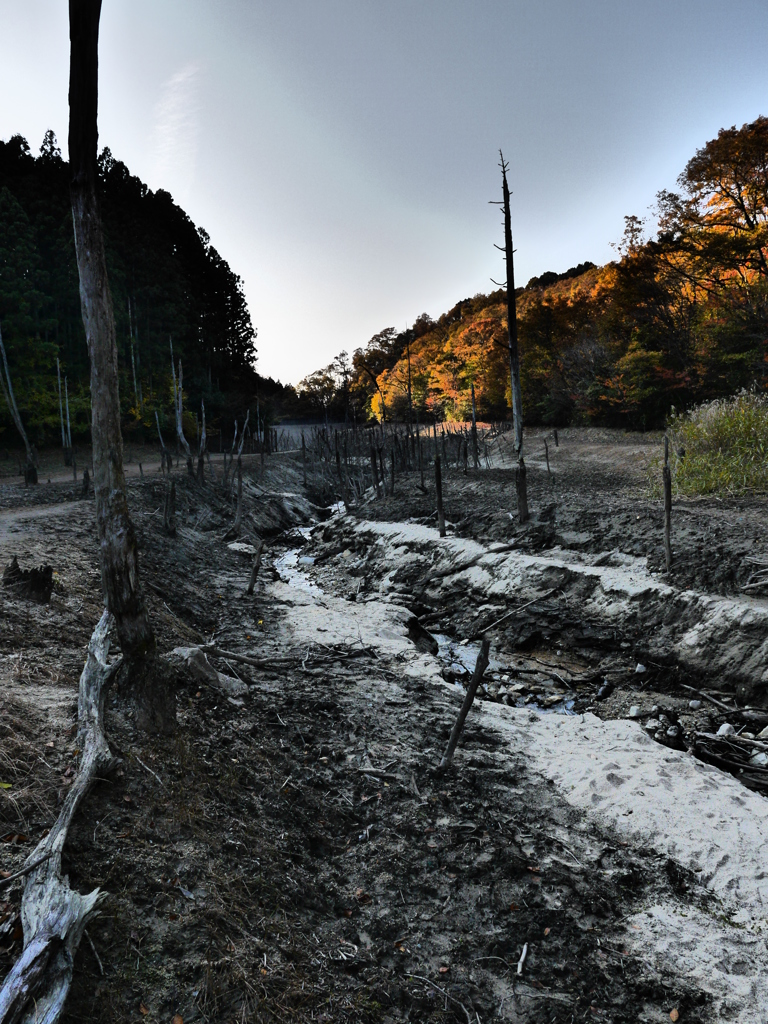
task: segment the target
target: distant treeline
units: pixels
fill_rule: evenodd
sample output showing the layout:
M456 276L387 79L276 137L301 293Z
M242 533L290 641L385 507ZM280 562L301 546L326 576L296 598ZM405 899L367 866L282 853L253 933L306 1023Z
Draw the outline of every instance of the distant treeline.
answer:
M681 410L701 401L731 395L744 386L766 391L768 374L768 119L761 117L752 123L723 130L691 159L678 180L679 191L659 193L655 231L647 238L646 223L634 216L625 217L625 233L617 248L617 260L601 268L586 262L562 274L544 273L516 291L525 417L528 424L598 423L638 428L661 425L673 406ZM434 322L424 313L407 332L384 329L350 357L344 351L327 367L310 375L299 386L299 396L318 413L333 419L408 418L409 388L414 412L423 421L469 418L473 384L479 417L495 421L510 414L505 291L464 300Z
M177 360L183 360L185 407L193 415L204 398L209 430L220 424L229 432L234 418L261 397L261 411L274 418L282 404L294 401L296 393L256 373L256 336L239 277L166 191L153 192L105 149L99 159L101 202L117 331L124 430L156 438L155 409L165 430L173 430L170 340ZM81 314L69 195L69 171L52 132L47 132L37 158L20 135L0 144L0 323L20 412L33 443L40 445L60 437L56 359L67 382L73 439L85 439L89 432L89 363ZM4 445L18 443L7 409L0 399L0 429Z

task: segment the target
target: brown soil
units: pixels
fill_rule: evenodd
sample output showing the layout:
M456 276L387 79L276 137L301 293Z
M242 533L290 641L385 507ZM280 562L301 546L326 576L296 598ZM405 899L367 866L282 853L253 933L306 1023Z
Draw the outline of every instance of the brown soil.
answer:
M102 888L109 894L78 954L67 1022L229 1021L662 1021L707 1021L707 997L625 951L625 918L661 895L707 907L708 895L681 868L650 850L632 850L590 825L493 733L469 720L453 767L442 777L435 770L461 700L459 693L412 682L390 661L347 648L292 649L284 625L293 611L270 592L274 559L293 542L282 532L319 514L300 495L301 461L282 454L247 486L248 529L270 539L267 558L254 599L243 597L250 563L221 540L233 518L231 497L177 475L179 536L171 540L162 532L163 483L155 468L129 483L149 604L163 652L215 637L218 646L275 662L272 670L217 662L251 686L240 699L188 680L178 692L179 735L157 743L137 735L122 694L111 698L106 729L119 766L91 793L70 834L63 866L76 890ZM52 821L77 765L73 733L77 682L101 602L91 500L80 499L80 486L62 481L27 490L14 483L0 489L0 569L15 555L23 569L49 562L54 567L54 594L45 606L2 592L0 738L0 837L3 869L16 870ZM532 524L519 528L513 518L514 481L509 469L446 473L446 513L458 533L540 550L561 542L589 550L647 554L652 565L661 555L660 504L644 496L648 438L562 431L560 449L549 448L554 484L537 458L528 458ZM595 677L577 696L605 716L625 716L630 705L673 701L689 715L675 668L651 666L642 680L634 674L638 638L577 621L558 623L555 602L511 626L505 649ZM688 502L675 520L676 580L715 592L734 593L745 578L744 556L766 551L764 508L760 502ZM362 518L431 517L435 496L418 491L415 475L399 479L396 496L358 508ZM443 610L420 606L414 590L414 610L430 631L471 637L481 626L460 594ZM5 974L20 950L19 883L0 891L0 973ZM356 598L362 581L330 557L313 574L326 590ZM594 704L594 694L610 663L618 686L609 700ZM702 709L696 722L709 729L723 719ZM529 950L520 976L516 966L526 943Z

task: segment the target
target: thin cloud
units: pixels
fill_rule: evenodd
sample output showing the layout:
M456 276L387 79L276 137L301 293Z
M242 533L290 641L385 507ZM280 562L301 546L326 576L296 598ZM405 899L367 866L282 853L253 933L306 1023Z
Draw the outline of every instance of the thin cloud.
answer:
M153 166L153 180L156 187L165 189L173 194L175 199L182 205L189 196L194 184L199 135L198 65L190 63L179 70L164 84L161 97L155 108L154 125L152 136Z

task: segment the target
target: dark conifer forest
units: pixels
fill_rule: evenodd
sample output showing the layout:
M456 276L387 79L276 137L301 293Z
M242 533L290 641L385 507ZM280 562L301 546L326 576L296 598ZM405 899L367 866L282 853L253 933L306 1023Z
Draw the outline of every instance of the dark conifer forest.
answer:
M196 226L165 190L152 191L106 148L99 158L101 201L119 348L123 426L128 437L156 438L155 410L164 429L172 430L172 391L169 345L183 365L185 409L192 418L204 399L209 427L227 426L260 396L262 411L271 411L284 389L256 373L256 335L240 279L212 244L205 230ZM81 314L69 192L69 171L52 132L47 132L37 157L21 135L0 143L0 323L21 416L34 444L47 444L59 437L58 358L69 401L73 440L87 440L90 428L88 356ZM7 407L0 409L1 444L12 447L19 444Z

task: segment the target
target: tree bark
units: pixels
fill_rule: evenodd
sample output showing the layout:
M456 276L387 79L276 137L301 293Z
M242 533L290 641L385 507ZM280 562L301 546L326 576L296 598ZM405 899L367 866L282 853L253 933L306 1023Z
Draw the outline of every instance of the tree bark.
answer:
M101 0L69 0L71 55L69 145L72 208L82 313L91 366L92 440L97 527L103 591L106 605L114 617L129 679L135 670L140 683L136 692L138 725L167 732L175 720L172 695L157 672L157 686L148 686L149 674L145 662L156 658L156 642L140 586L137 544L134 529L128 513L120 419L117 351L112 300L108 280L104 242L97 198L97 170L98 42Z

